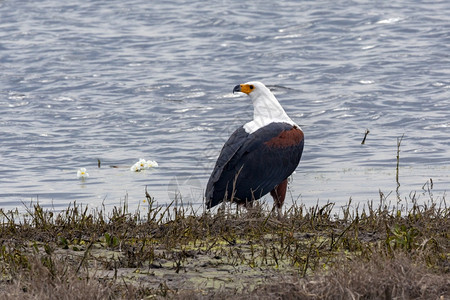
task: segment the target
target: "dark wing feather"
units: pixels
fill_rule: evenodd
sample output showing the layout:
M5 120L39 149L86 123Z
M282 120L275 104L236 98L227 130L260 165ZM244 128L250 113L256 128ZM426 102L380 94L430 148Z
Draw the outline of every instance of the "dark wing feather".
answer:
M206 200L208 209L220 203L224 200L231 200L232 196L234 201L239 202L244 202L258 199L269 192L289 176L296 168L300 160L303 148L303 133L298 129L294 133L297 135L287 135L282 133L293 131L293 126L285 123L272 123L251 134L241 135L239 143L231 143L232 138L226 143L219 157L218 162L208 183L206 194ZM224 151L225 147L229 148L229 144L234 145L232 158L230 157L231 151ZM292 138L293 136L296 140L286 141L285 137Z
M208 208L212 207L220 203L221 201L218 202L213 200L214 186L216 182L220 180L224 167L226 167L230 160L234 157L236 153L246 141L249 134L245 131L243 127L239 127L230 137L224 145L220 153L213 171L208 182L205 195Z

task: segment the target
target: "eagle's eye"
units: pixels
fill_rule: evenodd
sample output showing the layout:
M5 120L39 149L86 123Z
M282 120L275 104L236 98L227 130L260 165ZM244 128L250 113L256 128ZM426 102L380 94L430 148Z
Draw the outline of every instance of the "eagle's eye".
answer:
M255 86L251 85L248 87L252 90L255 88L253 87Z

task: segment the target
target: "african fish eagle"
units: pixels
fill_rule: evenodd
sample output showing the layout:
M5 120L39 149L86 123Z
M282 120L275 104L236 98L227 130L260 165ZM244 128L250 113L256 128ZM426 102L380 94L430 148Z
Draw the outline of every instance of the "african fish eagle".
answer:
M245 124L234 132L222 148L214 169L208 182L205 194L207 209L211 208L225 201L231 201L240 204L249 204L270 192L274 200L274 204L280 213L285 197L287 188L288 178L297 167L300 161L304 144L304 135L300 127L291 120L270 90L262 82L250 82L234 87L233 92L244 92L251 98L254 108L253 120Z

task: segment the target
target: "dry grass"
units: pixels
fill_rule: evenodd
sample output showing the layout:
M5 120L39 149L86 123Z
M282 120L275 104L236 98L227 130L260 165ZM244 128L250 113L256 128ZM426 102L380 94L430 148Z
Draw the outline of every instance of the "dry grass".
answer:
M202 298L340 299L449 299L449 247L450 233L449 210L444 199L436 200L430 195L430 202L419 205L414 197L407 203L391 206L382 198L376 208L371 202L363 209L351 208L351 203L336 214L332 203L308 208L302 205L294 205L287 210L283 218L277 219L265 206L257 206L249 211L237 212L229 206L216 214L204 213L199 214L189 208L155 206L152 198L148 196L147 215L127 212L126 205L107 214L100 210L92 211L75 203L62 212L47 211L36 205L29 209L28 216L19 216L13 212L0 212L0 293L4 299L82 299Z
M106 299L111 298L113 294L109 284L95 280L89 280L89 277L84 274L77 275L76 271L62 259L50 260L49 256L45 257L41 256L31 256L27 258L27 265L24 269L17 270L13 280L9 280L9 284L4 285L2 291L2 299Z
M257 289L250 294L251 298L259 299L270 298L266 295L274 296L285 299L291 298L316 299L439 299L449 295L450 279L448 275L435 273L425 265L415 261L403 254L393 257L377 255L368 261L360 259L351 260L343 259L333 268L326 272L322 271L307 279L289 278L283 284L284 288L281 293L278 284L267 285Z

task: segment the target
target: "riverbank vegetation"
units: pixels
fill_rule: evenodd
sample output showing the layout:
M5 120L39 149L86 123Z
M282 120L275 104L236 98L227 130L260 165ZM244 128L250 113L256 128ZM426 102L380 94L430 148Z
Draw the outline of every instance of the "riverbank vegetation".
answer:
M418 201L414 195L410 198L391 204L380 194L380 201L354 206L350 201L346 207L337 208L331 203L309 207L295 203L280 217L271 212L267 205L257 205L249 210L240 210L229 204L215 213L195 211L192 207L172 206L160 207L147 192L146 213L129 212L125 204L107 213L100 209L93 210L88 207L74 203L62 211L45 210L38 203L29 208L26 215L0 211L0 293L3 299L157 299L161 298L182 299L236 299L240 298L261 299L448 299L450 282L449 244L450 236L449 208L444 197Z

